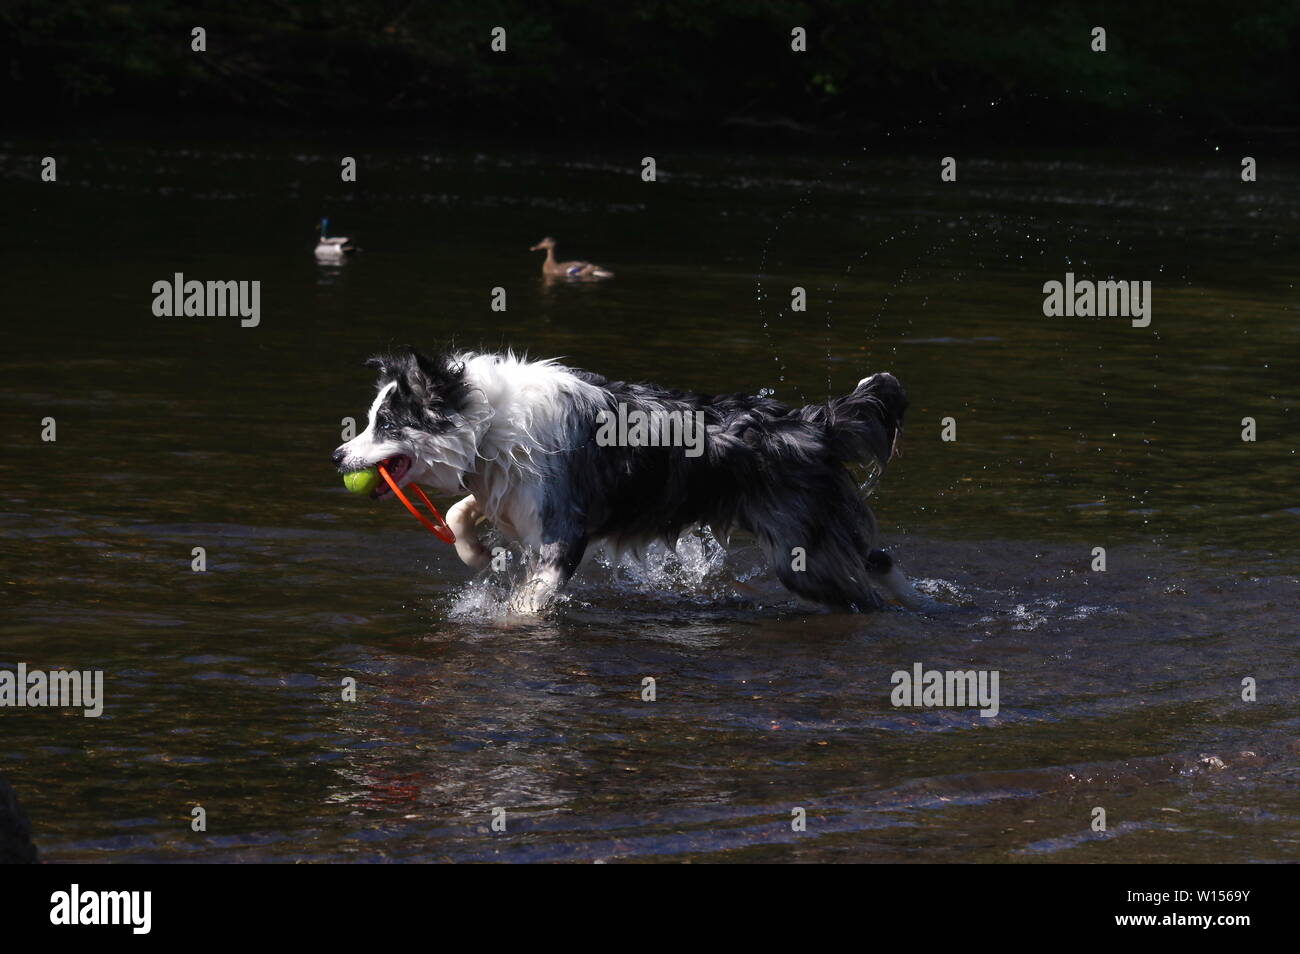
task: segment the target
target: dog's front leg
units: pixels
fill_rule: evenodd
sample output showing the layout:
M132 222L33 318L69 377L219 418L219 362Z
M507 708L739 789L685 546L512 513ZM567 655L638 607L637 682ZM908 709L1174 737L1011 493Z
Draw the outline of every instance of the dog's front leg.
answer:
M559 591L570 579L582 559L587 543L586 536L543 544L527 579L511 596L509 610L511 614L522 616L538 616L551 605Z
M446 521L456 538L455 551L465 564L475 570L482 570L490 563L491 555L479 539L476 525L485 515L472 493L461 500L448 510Z

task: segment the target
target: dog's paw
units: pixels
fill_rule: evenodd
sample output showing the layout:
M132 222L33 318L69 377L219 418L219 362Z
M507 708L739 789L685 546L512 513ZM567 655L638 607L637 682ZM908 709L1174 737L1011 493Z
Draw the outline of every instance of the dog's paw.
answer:
M527 619L534 619L542 615L553 605L556 594L556 589L545 580L532 580L518 587L512 594L507 604L507 612L510 616Z

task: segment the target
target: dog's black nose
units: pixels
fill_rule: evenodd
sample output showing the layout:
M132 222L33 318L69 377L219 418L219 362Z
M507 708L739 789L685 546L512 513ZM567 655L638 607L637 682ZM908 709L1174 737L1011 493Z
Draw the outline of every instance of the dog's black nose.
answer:
M346 456L346 451L341 447L334 451L331 457L332 462L337 466L341 465Z

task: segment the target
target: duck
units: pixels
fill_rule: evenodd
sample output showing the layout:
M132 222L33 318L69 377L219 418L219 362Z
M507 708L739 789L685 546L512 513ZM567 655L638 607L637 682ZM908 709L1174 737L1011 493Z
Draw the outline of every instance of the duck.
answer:
M343 237L327 238L328 218L322 218L320 224L320 238L315 250L316 258L330 259L341 258L346 254L354 251L355 247L348 244L350 239Z
M546 237L530 248L530 251L546 250L547 255L542 267L543 276L547 278L588 279L595 280L613 278L614 273L598 265L583 261L556 262L554 252L556 242L554 238Z

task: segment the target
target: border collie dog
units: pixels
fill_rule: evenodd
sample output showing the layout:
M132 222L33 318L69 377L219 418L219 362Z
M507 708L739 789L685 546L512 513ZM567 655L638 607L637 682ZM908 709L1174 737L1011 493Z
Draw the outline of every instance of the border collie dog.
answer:
M767 398L738 394L717 396L612 380L549 360L529 360L511 353L454 353L431 358L411 349L365 362L381 375L364 432L336 449L331 459L343 474L384 463L398 486L417 481L445 494L466 495L447 512L460 558L473 569L486 568L491 558L474 528L484 517L526 549L529 574L510 598L510 611L527 616L542 612L574 573L590 546L637 550L657 539L671 546L690 528L709 526L722 540L734 528L754 534L785 588L807 600L838 611L862 612L884 608L883 594L917 610L937 605L911 588L888 554L872 547L876 523L849 468L855 464L883 468L895 454L908 398L895 376L881 372L862 379L853 391L826 404L792 408ZM371 495L391 496L385 484Z

